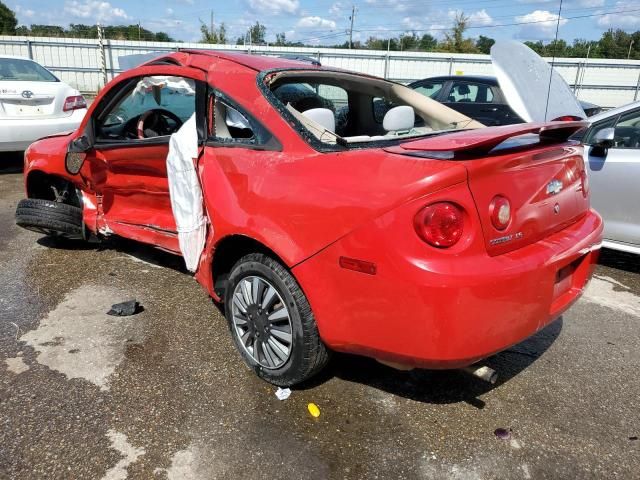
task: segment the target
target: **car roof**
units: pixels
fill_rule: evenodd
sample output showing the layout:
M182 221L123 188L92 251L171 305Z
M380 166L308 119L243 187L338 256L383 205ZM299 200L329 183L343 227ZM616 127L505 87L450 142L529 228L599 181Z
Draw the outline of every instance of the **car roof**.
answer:
M626 112L640 107L640 101L636 101L613 109L607 110L587 119L592 123Z
M0 54L0 58L17 59L31 61L35 63L38 63L33 60L27 57L21 56L4 54Z
M260 55L255 55L244 53L216 50L187 49L179 51L182 53L207 56L229 61L241 65L259 72L262 71L276 69L299 68L303 67L312 70L316 69L321 70L323 67L311 64L307 61Z
M477 82L486 83L497 86L498 84L496 76L484 75L448 75L446 76L440 76L430 77L412 82L412 84L425 81L443 81L454 80L473 81Z

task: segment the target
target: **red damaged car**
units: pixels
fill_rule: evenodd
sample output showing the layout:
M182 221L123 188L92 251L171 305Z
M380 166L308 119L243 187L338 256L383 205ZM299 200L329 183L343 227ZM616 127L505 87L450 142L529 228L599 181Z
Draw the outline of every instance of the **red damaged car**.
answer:
M76 133L50 137L32 144L25 154L26 198L15 212L18 225L47 234L75 238L123 236L179 254L186 248L175 221L183 205L175 201L166 162L174 139L193 122L193 191L203 194L185 207L203 209L202 244L193 267L195 277L217 302L223 302L234 342L247 364L262 378L277 385L292 385L311 377L327 363L330 350L361 354L398 366L444 369L466 367L525 339L558 317L580 296L590 276L600 247L603 221L589 206L588 183L580 145L568 138L586 125L580 122L555 122L487 128L404 86L378 78L283 59L197 50L169 54L119 75L100 92Z

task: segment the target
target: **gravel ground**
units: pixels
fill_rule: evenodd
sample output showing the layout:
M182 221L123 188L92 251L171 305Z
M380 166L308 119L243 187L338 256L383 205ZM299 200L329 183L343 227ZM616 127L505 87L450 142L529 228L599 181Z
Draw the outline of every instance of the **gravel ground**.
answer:
M329 368L311 384L294 390L288 400L278 401L274 388L255 377L242 363L231 342L224 318L194 279L183 270L180 259L131 242L113 241L101 246L61 245L14 226L13 214L23 191L19 159L0 157L0 479L67 479L358 478L502 479L509 478L638 478L640 467L640 379L640 260L606 251L585 295L564 317L526 341L486 361L501 374L497 385L489 385L459 372L398 372L361 357L336 354ZM104 314L112 303L136 297L146 309L133 317L109 317ZM322 413L316 420L306 411L308 402L317 403ZM508 429L510 439L499 439L493 432L498 428Z

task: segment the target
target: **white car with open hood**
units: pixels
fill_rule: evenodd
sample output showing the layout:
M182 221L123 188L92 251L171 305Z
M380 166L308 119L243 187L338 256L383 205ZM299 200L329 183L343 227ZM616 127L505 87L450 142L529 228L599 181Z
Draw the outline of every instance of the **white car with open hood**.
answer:
M36 62L26 58L0 55L0 152L19 151L24 150L35 140L50 135L75 130L81 122L87 110L86 101L79 91L62 82L54 75Z

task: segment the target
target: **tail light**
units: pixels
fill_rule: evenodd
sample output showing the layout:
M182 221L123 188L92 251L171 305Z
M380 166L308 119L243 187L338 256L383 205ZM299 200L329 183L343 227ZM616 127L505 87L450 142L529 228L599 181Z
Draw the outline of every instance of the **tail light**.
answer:
M589 179L588 174L586 170L581 171L581 185L582 193L585 198L588 196L589 192Z
M81 95L76 96L71 96L66 98L63 107L64 112L80 109L86 108L87 104L85 98Z
M491 202L489 208L489 212L492 224L498 230L504 230L509 224L511 220L511 208L509 200L502 196L496 196Z
M564 115L566 116L561 116L554 119L551 121L577 121L584 120L581 118L576 116L568 115Z
M439 202L425 207L417 214L414 220L414 226L419 236L425 241L434 247L443 248L447 248L456 244L462 236L463 231L464 217L462 209L458 206L452 203L446 202Z

